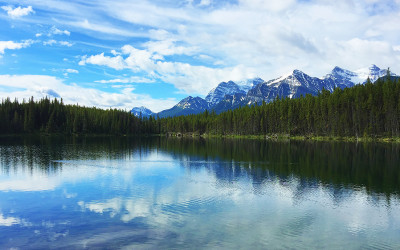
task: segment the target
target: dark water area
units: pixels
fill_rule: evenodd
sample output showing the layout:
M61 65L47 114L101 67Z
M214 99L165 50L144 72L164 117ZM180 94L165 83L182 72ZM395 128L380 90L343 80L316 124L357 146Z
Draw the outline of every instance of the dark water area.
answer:
M400 249L400 145L384 143L315 142L305 141L274 141L227 139L201 139L101 137L1 137L0 142L0 249L95 248L129 249L202 248L265 248L282 249L293 248Z

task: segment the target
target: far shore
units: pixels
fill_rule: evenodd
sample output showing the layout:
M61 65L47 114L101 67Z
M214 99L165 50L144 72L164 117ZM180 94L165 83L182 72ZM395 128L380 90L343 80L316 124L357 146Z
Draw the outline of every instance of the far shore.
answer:
M207 134L191 133L186 133L172 132L166 134L167 137L171 137L194 138L198 137L205 138L221 138L244 139L272 140L286 140L309 141L332 141L355 142L375 142L396 143L400 143L400 137L373 137L369 136L357 137L351 137L329 136L302 135L275 134L261 135L233 135L229 134L225 135Z
M38 133L16 134L4 134L0 135L0 138L15 137L35 136L44 137L61 137L65 136L78 137L129 137L133 138L148 137L159 137L186 138L202 138L206 139L210 138L233 139L251 139L271 141L287 141L291 140L298 141L323 141L327 142L331 141L352 142L370 142L393 143L400 143L400 137L373 137L369 136L357 137L324 136L306 135L273 134L261 135L237 135L227 134L223 135L213 134L201 134L197 132L190 132L186 133L176 132L169 132L165 134L147 134L137 135L115 134L94 134L90 133L86 134L82 133L67 134L59 133Z

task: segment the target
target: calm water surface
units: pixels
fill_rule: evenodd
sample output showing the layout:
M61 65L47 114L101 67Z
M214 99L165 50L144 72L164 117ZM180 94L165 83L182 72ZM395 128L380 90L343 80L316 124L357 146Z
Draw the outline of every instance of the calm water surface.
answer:
M235 248L312 249L400 249L400 146L395 144L372 144L305 142L279 142L248 140L186 140L159 138L144 139L130 138L91 138L86 139L66 138L0 138L0 249L92 248L153 249L178 248L214 248L230 249Z

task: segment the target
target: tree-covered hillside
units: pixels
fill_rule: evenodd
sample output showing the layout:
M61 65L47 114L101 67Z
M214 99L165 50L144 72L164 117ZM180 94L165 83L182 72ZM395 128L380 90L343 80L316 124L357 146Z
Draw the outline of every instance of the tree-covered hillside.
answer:
M306 95L305 97L291 99L287 98L283 99L277 98L272 102L258 106L246 106L217 115L212 112L205 112L201 114L170 118L165 118L155 121L158 125L153 127L160 127L161 132L193 132L223 135L255 135L278 134L326 136L349 136L353 137L368 136L379 136L392 137L400 135L400 82L398 78L390 77L382 77L373 84L369 81L365 84L343 89L338 88L331 92L324 90L317 96Z

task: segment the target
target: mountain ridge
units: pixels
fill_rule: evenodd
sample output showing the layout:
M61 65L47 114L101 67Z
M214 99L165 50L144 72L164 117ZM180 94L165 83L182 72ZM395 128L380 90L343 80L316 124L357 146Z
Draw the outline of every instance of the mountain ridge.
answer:
M171 108L157 113L160 118L172 116L188 115L193 114L197 114L203 112L208 109L209 105L208 104L204 99L200 97L196 97L188 96L180 101L178 104Z
M137 117L147 117L154 116L156 113L153 112L149 109L143 106L139 107L136 107L132 108L131 113L135 115Z
M297 69L287 74L271 80L265 81L258 77L238 82L230 81L220 83L208 93L205 98L189 96L181 100L178 104L173 107L152 115L157 115L161 117L175 116L201 113L207 110L213 110L218 113L237 108L244 105L261 104L263 101L267 103L272 101L278 97L283 98L297 98L307 94L316 95L325 89L331 92L336 88L344 88L351 87L357 84L364 84L368 78L374 83L378 78L387 74L387 70L381 69L374 64L367 68L354 71L347 70L337 66L335 66L331 72L322 77L313 77ZM395 76L397 75L391 72L391 75Z

